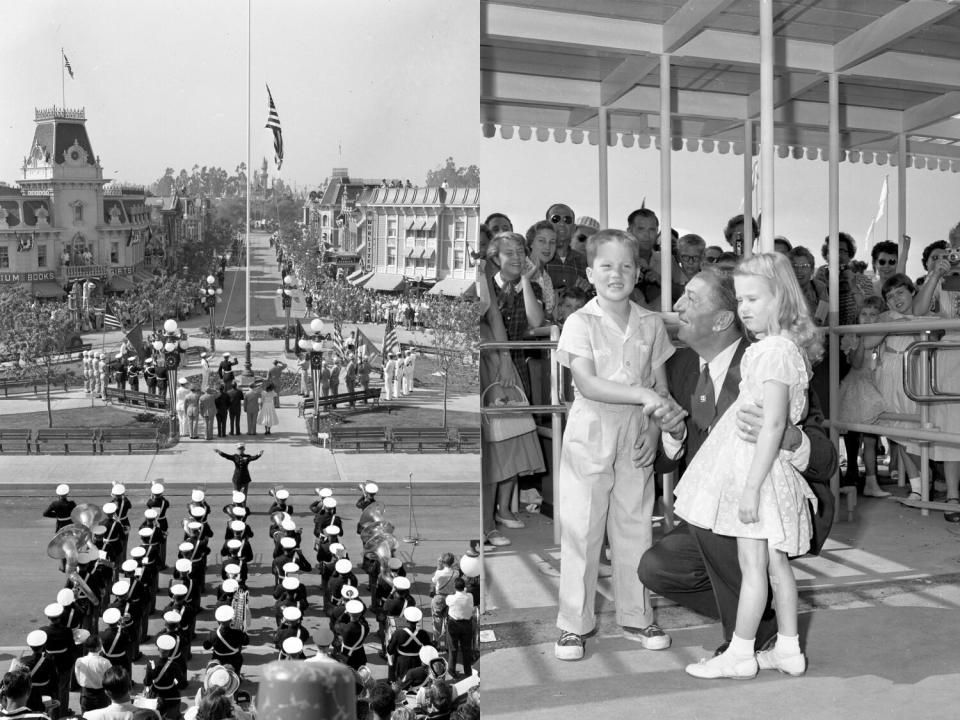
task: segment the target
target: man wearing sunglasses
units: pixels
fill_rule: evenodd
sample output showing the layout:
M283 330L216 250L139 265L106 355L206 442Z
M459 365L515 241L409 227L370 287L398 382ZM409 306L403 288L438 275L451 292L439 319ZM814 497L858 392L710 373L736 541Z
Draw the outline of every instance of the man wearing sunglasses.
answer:
M571 239L576 228L574 211L568 206L563 204L554 204L547 210L546 219L552 224L556 234L556 251L552 259L545 263L545 268L556 291L577 286L589 291L590 286L586 276L586 257L571 248Z

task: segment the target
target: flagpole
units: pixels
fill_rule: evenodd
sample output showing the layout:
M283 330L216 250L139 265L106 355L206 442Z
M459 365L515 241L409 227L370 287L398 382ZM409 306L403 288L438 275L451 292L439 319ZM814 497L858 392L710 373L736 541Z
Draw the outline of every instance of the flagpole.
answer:
M884 240L890 240L889 231L889 174L885 174L884 186L886 191L885 208L885 213L886 227Z
M252 375L252 368L250 334L250 189L251 145L250 127L251 123L251 59L252 51L251 28L252 23L251 14L251 0L248 0L248 57L247 80L247 107L246 130L247 143L246 184L246 221L245 236L246 272L245 295L246 302L245 321L245 374L249 380Z
M62 97L62 103L64 110L66 106L65 103L65 88L64 67L65 63L64 60L65 56L64 52L64 48L62 46L61 51L61 61L60 65L61 73Z

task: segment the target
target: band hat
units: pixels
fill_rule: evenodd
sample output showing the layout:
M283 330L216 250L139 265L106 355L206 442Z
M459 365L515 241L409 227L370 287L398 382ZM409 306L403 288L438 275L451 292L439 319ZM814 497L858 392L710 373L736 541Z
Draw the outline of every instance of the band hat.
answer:
M420 648L418 655L421 661L424 665L428 665L432 662L440 657L438 650L433 645L425 645Z
M28 647L35 648L44 646L47 641L47 634L42 630L33 630L27 635L26 642Z
M349 573L352 570L353 566L352 562L349 560L344 558L337 561L334 567L336 572L342 575Z
M138 566L138 562L133 559L128 559L123 562L121 566L121 571L127 573L131 573L135 571Z
M179 378L178 380L178 384L182 385L186 385L188 383L187 382L186 378Z
M47 618L52 619L58 618L62 616L64 612L64 607L58 601L47 605L44 610L44 613Z
M153 508L148 508L144 512L145 519L154 520L160 516L157 510Z
M106 527L102 524L98 524L92 527L92 534L96 537L102 536L106 534ZM102 559L106 559L104 556Z
M192 564L190 560L185 558L181 558L176 561L175 566L176 571L183 573L189 573L192 568Z
M165 487L160 483L154 483L151 487L151 493L155 495L160 495L164 493Z
M241 503L245 502L246 497L244 493L240 491L233 491L232 496L232 502L237 503Z
M360 600L354 599L347 602L345 606L345 610L348 614L353 615L359 615L363 613L365 609L363 604Z
M230 531L243 533L247 525L243 521L239 520L234 520L229 523Z
M171 610L164 613L163 618L163 622L170 624L178 624L182 618L181 614L173 610Z
M410 606L405 608L403 612L404 619L411 623L417 623L421 621L423 616L422 612L418 607Z
M282 613L283 619L291 622L299 620L302 618L302 612L297 606L288 606L283 608Z
M60 497L68 495L70 491L69 485L65 484L59 484L57 487L55 492L57 496L61 496Z
M138 545L130 550L130 555L132 559L140 560L146 557L146 548Z
M300 582L298 578L292 577L285 577L282 581L282 587L286 590L295 590L300 587Z
M239 584L237 580L232 578L228 578L223 581L221 588L222 592L226 594L230 594L236 592L239 588Z
M108 625L112 625L118 623L121 618L121 611L117 608L109 608L103 613L102 618L103 622Z
M235 506L231 511L234 516L242 518L246 516L247 512L244 507Z
M155 528L151 527L145 527L138 530L138 535L142 538L147 538L154 534Z
M293 562L286 562L282 567L283 572L287 575L292 575L300 572L300 567L297 563Z
M200 522L192 521L187 523L187 529L192 532L198 532L202 529L202 525Z
M200 356L201 358L205 358L208 357L208 353L206 352L201 352Z
M191 494L191 498L193 502L199 502L203 501L205 497L205 493L201 490L193 490Z
M114 515L117 511L117 505L112 502L108 502L102 506L103 512L107 515Z
M332 554L337 555L346 550L345 546L338 542L337 543L333 543L329 546L329 550Z
M406 591L410 589L411 585L410 581L407 577L399 576L394 578L393 582L393 586L396 590L401 591Z
M325 497L322 502L322 506L327 509L332 509L337 507L337 500L332 497Z
M281 546L285 549L292 549L296 547L296 540L291 537L283 537L280 541Z
M124 485L118 483L113 485L112 490L112 495L117 496L121 496L125 494L125 489Z
M395 571L402 569L403 563L400 558L392 557L387 562L388 569Z
M364 490L369 494L375 494L378 492L379 488L377 484L373 482L369 482L364 485Z
M75 595L72 589L68 588L62 588L57 594L56 599L57 603L66 608L72 605L75 601Z
M324 487L326 488L321 488L318 492L318 494L321 498L325 499L329 497L332 497L333 493L332 489Z
M242 547L242 541L238 539L234 538L227 541L226 545L227 545L228 549L236 551Z
M225 352L221 355L224 357L230 357L230 353L229 352Z
M281 489L276 491L275 495L276 499L281 500L285 500L289 498L289 491L285 489Z
M113 584L111 590L112 594L119 596L122 596L127 594L130 588L130 582L123 580L119 580Z
M169 591L171 595L175 597L186 596L188 592L187 586L181 583L178 583L171 586Z
M338 536L341 532L340 526L334 525L330 525L324 528L324 533L332 537Z
M193 543L187 542L182 542L178 547L178 551L182 553L187 553L193 551L194 547Z
M303 650L303 644L301 639L297 637L288 637L283 641L282 646L283 652L289 655L301 654Z
M245 444L243 443L239 443L236 445L236 449L242 450L245 449Z
M194 505L190 509L191 516L196 517L202 517L206 514L206 510L201 506Z
M235 563L231 563L224 566L224 571L229 575L234 576L238 576L241 572L241 566Z
M217 622L228 622L234 619L234 612L232 607L228 605L220 605L215 612L215 618Z
M344 585L341 589L341 595L344 600L353 600L359 598L359 591L356 587L349 585Z
M296 529L296 523L291 519L287 518L281 521L281 527L284 531L289 532L294 532Z
M154 362L153 358L147 358L145 361L145 365L148 365L153 363Z
M176 641L170 634L163 634L157 638L156 643L159 650L164 651L170 651L174 649L176 645Z

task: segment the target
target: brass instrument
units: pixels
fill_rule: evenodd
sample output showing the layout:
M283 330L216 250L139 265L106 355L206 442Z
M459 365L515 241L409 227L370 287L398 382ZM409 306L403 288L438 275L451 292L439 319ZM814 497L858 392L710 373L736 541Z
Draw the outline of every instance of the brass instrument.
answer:
M65 573L76 589L83 594L88 601L95 605L99 605L99 599L77 571L79 564L79 551L93 544L93 536L91 531L88 527L78 524L73 524L63 528L48 542L47 555L53 559L65 561Z
M386 507L376 500L364 509L358 521L358 525L364 553L372 553L376 555L380 564L380 576L387 582L392 584L395 574L389 567L388 563L398 550L399 544L394 534L395 526L386 519Z
M249 592L242 588L235 591L231 604L234 614L231 626L234 629L247 630L249 625Z

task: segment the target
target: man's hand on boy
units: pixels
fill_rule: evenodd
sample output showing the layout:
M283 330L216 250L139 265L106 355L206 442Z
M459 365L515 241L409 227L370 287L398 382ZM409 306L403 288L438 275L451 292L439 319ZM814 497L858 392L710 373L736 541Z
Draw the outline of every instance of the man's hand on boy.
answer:
M642 431L638 436L634 446L633 460L635 467L643 467L651 465L654 461L658 450L660 430L656 423L650 421L646 430Z

